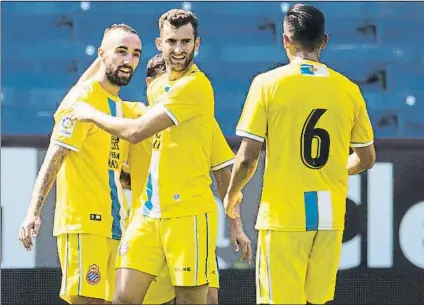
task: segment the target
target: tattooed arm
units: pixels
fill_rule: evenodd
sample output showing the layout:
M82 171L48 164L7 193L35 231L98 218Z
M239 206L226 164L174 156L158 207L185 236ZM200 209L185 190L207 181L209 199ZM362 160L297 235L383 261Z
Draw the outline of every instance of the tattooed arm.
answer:
M57 174L70 150L56 144L51 143L48 149L43 163L36 179L26 217L19 231L19 239L27 250L31 249L33 245L31 236L31 232L34 238L38 236L41 221L40 216L42 207L56 179Z

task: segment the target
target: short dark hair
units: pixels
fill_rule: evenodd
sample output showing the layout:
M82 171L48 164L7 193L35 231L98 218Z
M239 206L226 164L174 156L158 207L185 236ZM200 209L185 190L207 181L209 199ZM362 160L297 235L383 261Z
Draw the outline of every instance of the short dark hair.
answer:
M120 24L113 24L107 28L104 32L104 35L111 30L116 29L121 29L127 32L132 33L138 35L137 31L135 29L128 25L122 23Z
M178 28L185 25L190 24L192 25L194 31L194 35L195 39L197 36L197 32L198 22L197 18L193 12L187 10L179 9L172 9L161 15L159 19L159 31L161 32L165 23L165 22L169 22L172 27Z
M291 38L302 46L306 51L314 51L319 48L324 38L325 32L325 19L323 13L318 9L310 5L304 4L296 4L291 6L287 12L284 21L290 30Z
M154 78L166 72L166 65L162 54L157 54L149 60L146 67L146 77L149 77Z

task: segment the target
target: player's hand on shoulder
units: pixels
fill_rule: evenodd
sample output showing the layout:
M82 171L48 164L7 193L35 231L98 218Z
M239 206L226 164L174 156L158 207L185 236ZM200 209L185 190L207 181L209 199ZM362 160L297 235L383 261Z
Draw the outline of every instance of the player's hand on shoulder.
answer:
M78 120L83 122L87 122L91 120L96 110L95 108L87 103L83 102L77 101L72 108L71 114L71 118L75 120Z
M40 216L33 214L28 214L25 219L19 230L19 239L23 245L27 250L31 250L33 246L33 239L31 238L37 238L39 233L39 231L41 224L41 220Z

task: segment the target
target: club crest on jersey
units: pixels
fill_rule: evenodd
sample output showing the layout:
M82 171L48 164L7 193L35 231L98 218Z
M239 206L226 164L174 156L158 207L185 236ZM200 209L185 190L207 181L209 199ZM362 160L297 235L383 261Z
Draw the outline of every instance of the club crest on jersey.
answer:
M129 246L127 242L121 242L119 248L119 250L118 251L121 256L125 255L127 252L128 254Z
M63 136L64 137L68 138L72 136L75 126L75 121L69 116L64 116L61 120L59 124L59 134Z
M100 282L101 278L101 274L97 265L93 264L94 265L89 266L89 271L87 272L86 279L87 283L91 285L96 285Z
M300 67L300 71L302 75L317 76L328 76L329 74L327 67L323 66L316 66L309 64L301 64Z

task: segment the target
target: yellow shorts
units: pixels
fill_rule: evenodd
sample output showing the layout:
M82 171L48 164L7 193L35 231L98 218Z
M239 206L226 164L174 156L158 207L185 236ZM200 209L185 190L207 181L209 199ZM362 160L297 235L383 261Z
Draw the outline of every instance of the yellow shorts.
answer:
M299 232L273 231L259 230L256 260L256 284L257 304L306 304L306 301L313 304L324 304L329 301L333 300L335 288L336 276L341 253L343 231L319 231Z
M215 257L215 252L217 233L215 229L218 225L211 225L217 218L206 213L201 215L164 219L156 219L137 214L135 215L124 234L121 243L116 264L116 268L130 268L157 276L163 272L163 266L168 266L172 286L200 286L208 283L208 278L212 268L217 275L216 263L211 266L210 259Z
M175 298L175 292L174 287L171 282L168 269L165 264L159 272L159 274L151 284L144 299L142 304L162 304L167 303Z
M148 290L144 300L142 304L163 304L175 298L175 291L171 281L169 270L167 265L164 266L156 278L152 283ZM214 288L219 289L219 276L217 263L216 256L212 256L209 263L212 268L209 268L209 273L208 278L209 284L209 288Z
M64 234L57 236L57 241L58 251L62 272L62 280L60 293L60 297L69 303L72 296L82 296L100 299L108 301L112 301L115 282L115 262L119 241L98 235L70 233L72 234Z

